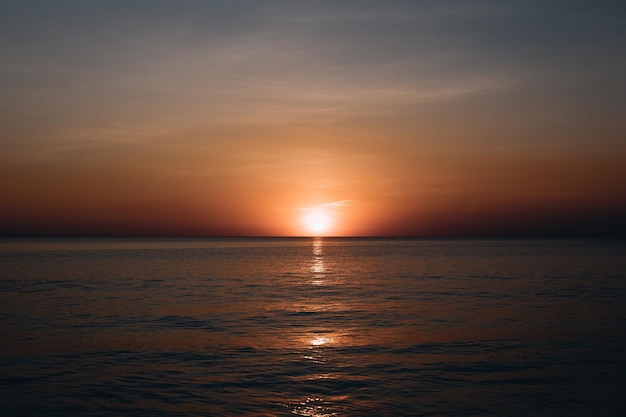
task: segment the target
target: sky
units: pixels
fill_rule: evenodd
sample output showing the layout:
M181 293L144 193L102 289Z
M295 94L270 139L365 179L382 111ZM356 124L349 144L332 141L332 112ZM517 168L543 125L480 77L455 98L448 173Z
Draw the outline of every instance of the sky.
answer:
M399 0L291 1L258 0L49 1L0 1L0 236L294 236L320 234L343 236L503 237L512 236L626 236L626 4L622 1L439 1Z

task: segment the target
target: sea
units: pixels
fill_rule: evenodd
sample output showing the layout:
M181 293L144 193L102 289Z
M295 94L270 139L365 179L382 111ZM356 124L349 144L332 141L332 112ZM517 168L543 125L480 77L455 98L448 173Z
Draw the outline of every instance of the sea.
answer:
M626 240L489 240L341 238L196 238L186 239L0 239L0 415L5 416L397 416L626 416Z

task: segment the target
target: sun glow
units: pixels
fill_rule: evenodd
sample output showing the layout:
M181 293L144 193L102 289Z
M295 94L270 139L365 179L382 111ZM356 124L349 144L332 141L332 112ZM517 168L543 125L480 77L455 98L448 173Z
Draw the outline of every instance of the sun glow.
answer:
M307 211L302 219L302 222L308 232L314 235L324 235L330 231L334 223L334 219L328 211L318 208L307 210Z

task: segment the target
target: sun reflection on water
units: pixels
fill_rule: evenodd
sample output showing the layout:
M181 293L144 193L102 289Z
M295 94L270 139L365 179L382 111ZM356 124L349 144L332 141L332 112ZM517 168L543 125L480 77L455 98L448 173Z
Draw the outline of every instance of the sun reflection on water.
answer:
M306 399L295 406L293 410L293 414L301 416L312 417L330 417L335 416L338 414L330 409L330 408L324 405L326 403L324 399L319 397L307 397Z
M326 344L332 341L332 339L328 337L317 337L310 341L310 344L313 346L321 346Z
M309 313L315 313L316 318L307 323L308 325L296 337L298 345L302 348L302 358L313 364L315 371L298 376L298 380L309 381L307 386L315 387L316 381L321 381L339 378L337 371L332 365L333 349L345 342L346 333L328 322L324 323L325 315L329 312L343 308L339 300L328 296L328 288L318 288L322 286L332 287L337 283L333 280L328 281L329 275L328 266L324 251L324 242L322 238L315 238L312 244L312 256L308 262L310 292L309 296L294 305L296 310ZM320 395L324 390L311 389L304 398L290 402L288 406L293 415L312 417L331 417L339 415L335 396L329 397Z
M322 238L316 238L313 242L313 254L316 256L320 256L320 258L323 254L323 242Z
M324 275L327 271L323 256L323 240L320 238L316 238L313 242L313 256L311 270L313 277L311 284L316 286L320 286L325 284Z
M313 265L311 269L313 273L320 274L326 272L325 264L324 263L323 259L319 258L320 259L314 259L313 261Z

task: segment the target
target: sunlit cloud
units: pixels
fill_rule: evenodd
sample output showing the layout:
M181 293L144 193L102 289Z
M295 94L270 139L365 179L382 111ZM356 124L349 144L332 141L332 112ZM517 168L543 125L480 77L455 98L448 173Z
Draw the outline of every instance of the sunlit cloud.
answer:
M350 206L352 204L352 200L339 200L337 201L329 202L316 205L316 206L302 208L299 210L308 211L322 209L336 209Z
M336 208L350 206L352 202L352 200L340 200L338 201L331 202L323 204L322 203L322 207Z

